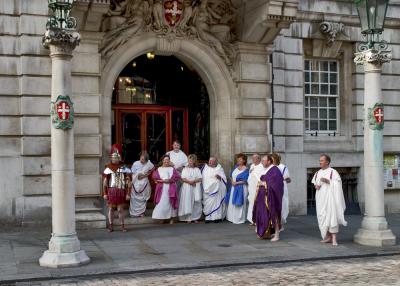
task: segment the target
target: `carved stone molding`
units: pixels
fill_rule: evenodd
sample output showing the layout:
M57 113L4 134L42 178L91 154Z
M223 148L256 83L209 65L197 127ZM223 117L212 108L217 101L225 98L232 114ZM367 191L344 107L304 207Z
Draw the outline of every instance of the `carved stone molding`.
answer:
M161 36L157 38L157 46L156 51L158 55L170 56L179 52L181 45L181 41L175 37L163 37Z
M101 46L101 52L104 57L108 57L120 46L124 44L134 36L149 32L165 38L164 42L160 42L160 50L171 54L176 47L172 46L177 42L172 39L186 38L196 39L208 45L215 50L228 66L231 66L235 56L235 52L232 44L236 39L235 27L237 14L231 0L201 0L197 1L187 0L158 0L154 1L140 0L125 1L113 0L110 5L110 8L105 18L103 19L102 28L106 33Z
M73 30L69 30L54 28L49 28L46 32L42 40L43 46L49 49L53 52L68 54L72 54L72 52L75 48L80 42L80 38L81 38L79 33Z
M391 51L381 51L372 49L361 52L355 53L355 55L354 62L359 65L362 65L367 66L367 64L372 64L372 65L380 67L383 63L390 62L392 58L392 54Z
M332 45L336 38L340 36L341 35L346 35L345 31L345 27L343 23L325 21L320 23L319 28L320 32L326 37L328 46Z

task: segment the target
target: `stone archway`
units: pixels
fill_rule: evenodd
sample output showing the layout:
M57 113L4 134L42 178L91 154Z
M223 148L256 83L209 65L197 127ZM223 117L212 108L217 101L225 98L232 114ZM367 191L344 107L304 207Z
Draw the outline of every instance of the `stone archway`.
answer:
M101 80L102 108L101 130L103 145L103 164L107 159L108 149L111 144L111 107L112 91L116 79L123 68L133 59L150 51L160 55L173 55L183 61L191 64L196 70L206 85L210 101L210 146L211 154L217 156L224 167L228 169L232 162L234 151L234 142L235 126L233 123L233 107L232 103L237 95L230 73L222 59L209 47L195 40L180 39L176 38L172 39L151 34L134 37L124 45L115 50L109 58L103 60L103 66Z

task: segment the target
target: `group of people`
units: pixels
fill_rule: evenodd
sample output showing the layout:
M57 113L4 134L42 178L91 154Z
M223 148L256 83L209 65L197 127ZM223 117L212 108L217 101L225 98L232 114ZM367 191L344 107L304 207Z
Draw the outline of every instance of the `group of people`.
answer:
M240 154L236 156L236 163L228 178L216 157L210 157L208 162L200 170L196 155L192 154L188 156L180 149L180 143L176 140L173 144L173 150L164 155L158 167L154 166L150 161L147 153L143 152L140 156L140 160L135 162L130 169L121 162L121 148L117 145L113 145L111 152L111 162L106 167L103 174L103 195L109 206L108 221L108 230L113 232L113 220L114 210L118 210L122 231L126 231L124 224L124 207L130 199L129 211L131 216L140 217L145 215L147 203L151 196L151 181L155 184L153 219L163 221L169 221L172 225L177 219L189 223L198 223L203 216L206 223L212 222L217 223L225 219L235 224L241 224L247 221L255 227L258 238L269 238L273 241L278 241L289 213L289 204L288 185L291 181L289 170L281 161L280 155L276 153L264 155L254 154L252 158L252 163L248 168L246 155ZM324 243L330 243L337 245L337 234L339 230L339 224L346 225L344 218L345 206L340 176L336 170L330 168L330 157L324 154L320 156L320 169L314 176L312 182L315 186L318 223Z

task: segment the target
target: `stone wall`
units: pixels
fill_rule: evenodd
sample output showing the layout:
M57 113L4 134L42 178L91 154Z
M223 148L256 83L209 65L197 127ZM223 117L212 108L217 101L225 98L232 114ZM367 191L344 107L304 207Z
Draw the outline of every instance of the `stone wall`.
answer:
M307 210L306 200L307 190L307 183L306 178L307 168L318 168L318 158L320 153L327 153L333 156L332 167L358 167L358 199L363 209L363 105L364 79L362 66L356 67L353 61L353 55L356 50L357 43L361 41L358 16L353 1L311 1L301 0L299 6L298 21L280 33L274 43L273 63L274 83L274 149L284 154L284 160L290 170L294 184L289 186L290 200L292 214L305 214ZM336 136L311 136L304 131L304 79L303 74L305 58L328 59L335 59L339 61L341 71L340 82L340 133ZM400 52L398 27L399 23L400 1L390 1L390 5L386 27L383 38L387 40L393 53L393 59L391 63L384 65L382 81L385 110L384 151L388 153L392 152L400 153L400 99L398 95L400 87L396 76L400 71L399 58ZM319 30L319 24L325 21L344 24L344 33L339 32L334 42L330 47L326 45L329 38ZM385 195L387 211L400 212L399 194L394 191L386 191Z
M0 166L3 171L0 175L0 216L2 222L28 223L49 222L51 213L50 118L51 62L48 51L42 47L42 36L44 32L48 15L47 1L35 0L29 1L16 0L0 2L0 134ZM93 46L89 39L84 39L74 54L73 65L73 93L72 98L76 106L75 144L77 197L98 197L100 190L99 161L101 154L101 136L99 130L100 102L99 86L100 58L97 52L97 46ZM78 200L77 207L88 209L96 207L91 200L88 206L82 198L82 203Z

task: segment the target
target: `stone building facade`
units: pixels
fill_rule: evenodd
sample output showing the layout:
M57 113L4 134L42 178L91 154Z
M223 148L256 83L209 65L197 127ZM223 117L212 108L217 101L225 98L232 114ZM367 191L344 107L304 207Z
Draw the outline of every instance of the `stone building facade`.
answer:
M113 90L121 72L133 59L150 52L158 56L174 56L197 72L206 87L210 104L210 153L218 157L226 170L232 165L234 154L241 152L248 154L275 151L282 153L284 161L288 166L294 183L290 187L291 215L302 215L307 213L312 196L307 188L307 173L318 167L318 155L323 151L332 155L333 166L353 175L353 194L362 209L363 197L363 132L362 128L363 108L363 71L352 62L357 44L361 39L358 18L353 1L271 0L226 0L178 1L181 17L173 25L158 1L77 0L71 13L77 20L81 41L73 56L72 79L73 100L75 104L75 154L76 200L78 226L102 227L105 223L100 195L102 166L108 159L108 150L113 140ZM49 11L45 0L12 0L0 2L0 168L0 222L29 224L50 221L51 210L50 117L51 63L48 50L41 46ZM386 153L400 154L400 97L396 95L400 89L396 76L400 71L400 39L398 35L400 1L391 0L383 37L389 42L393 53L393 61L384 66L383 77L385 112L384 148ZM400 211L399 194L394 190L385 193L388 212Z

